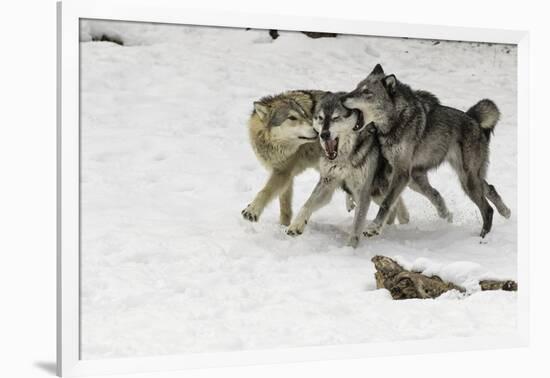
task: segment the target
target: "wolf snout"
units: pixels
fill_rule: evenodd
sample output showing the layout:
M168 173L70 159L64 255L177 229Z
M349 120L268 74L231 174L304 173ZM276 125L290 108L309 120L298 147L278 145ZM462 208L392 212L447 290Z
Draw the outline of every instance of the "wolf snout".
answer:
M341 101L344 106L347 107L348 107L351 100L355 97L356 93L357 92L353 91L348 93L347 93L341 97Z
M330 139L330 132L325 130L321 132L320 136L322 140L326 141Z
M351 110L350 105L351 93L347 93L341 98L341 102L344 107Z

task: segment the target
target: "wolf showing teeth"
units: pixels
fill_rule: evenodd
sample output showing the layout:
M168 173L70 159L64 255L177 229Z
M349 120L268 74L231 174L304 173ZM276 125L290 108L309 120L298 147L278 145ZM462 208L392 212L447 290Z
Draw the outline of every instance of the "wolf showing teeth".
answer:
M280 224L287 226L291 223L292 215L293 178L309 168L319 169L319 159L322 152L317 133L312 126L312 114L314 105L325 92L313 90L295 90L272 96L267 96L254 103L254 109L248 122L250 142L257 157L270 173L269 179L253 200L241 213L244 218L252 222L258 221L264 209L274 198L279 197L280 211ZM354 206L353 199L348 196L345 204L350 212Z
M341 100L345 93L327 93L322 96L314 108L313 126L319 136L321 148L323 152L320 162L320 179L309 198L303 206L295 219L287 230L287 234L294 236L302 234L309 219L314 212L329 203L336 189L341 187L353 198L356 205L353 223L353 228L348 240L348 245L356 247L359 241L359 237L364 225L365 219L372 197L379 202L388 184L389 166L381 156L377 138L373 133L375 131L365 126L360 112L351 110L344 107ZM401 223L408 223L409 215L405 205L399 197L395 208L387 221L393 223L396 214Z
M449 162L458 175L462 188L479 209L483 220L483 224L480 234L482 238L492 229L493 210L488 201L492 202L502 216L509 218L510 212L493 185L488 184L486 178L489 156L489 141L501 114L493 101L486 99L480 101L466 112L442 105L434 95L425 91L414 90L397 79L395 75L386 75L381 65L376 65L372 72L351 92L344 97L343 102L346 107L361 111L366 123L376 128L382 154L388 161L392 168L392 178L386 195L374 220L366 229L367 236L379 234L394 205L407 185L427 197L437 209L440 217L450 219L450 214L440 193L429 184L427 173L445 162Z

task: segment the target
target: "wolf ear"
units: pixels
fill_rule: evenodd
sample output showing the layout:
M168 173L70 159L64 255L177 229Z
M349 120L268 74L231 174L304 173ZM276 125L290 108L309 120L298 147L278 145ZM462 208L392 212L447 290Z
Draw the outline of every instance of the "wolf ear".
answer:
M377 64L374 68L372 72L373 75L384 75L384 71L381 65L379 64Z
M255 111L263 122L264 121L266 120L269 113L269 109L267 105L260 103L262 102L254 102L254 107Z
M394 74L385 77L382 81L383 84L386 89L390 95L394 95L396 90L397 80Z

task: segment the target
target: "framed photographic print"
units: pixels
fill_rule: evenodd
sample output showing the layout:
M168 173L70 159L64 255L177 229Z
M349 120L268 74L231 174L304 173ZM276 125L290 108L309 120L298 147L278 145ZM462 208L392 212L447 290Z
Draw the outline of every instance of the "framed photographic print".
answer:
M65 2L58 4L58 163L58 373L63 376L133 372L369 356L526 346L528 313L527 106L528 36L526 32L399 24L184 9L177 1L113 1L105 2Z

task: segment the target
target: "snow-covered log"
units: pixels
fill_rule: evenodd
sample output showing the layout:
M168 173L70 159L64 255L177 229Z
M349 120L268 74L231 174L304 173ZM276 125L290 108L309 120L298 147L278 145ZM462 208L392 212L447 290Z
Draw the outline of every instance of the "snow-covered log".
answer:
M465 294L465 289L450 282L446 282L437 276L427 276L418 272L410 271L405 269L394 260L388 257L382 256L376 256L371 259L376 268L375 277L377 288L385 288L389 290L393 299L408 299L417 298L422 299L439 297L442 294L450 290L456 290ZM517 291L517 283L513 281L484 280L480 282L481 290L496 290Z

